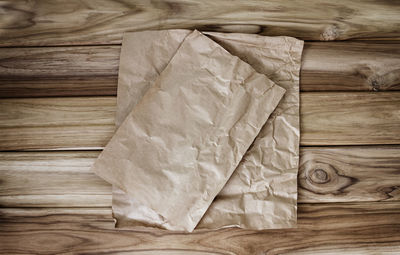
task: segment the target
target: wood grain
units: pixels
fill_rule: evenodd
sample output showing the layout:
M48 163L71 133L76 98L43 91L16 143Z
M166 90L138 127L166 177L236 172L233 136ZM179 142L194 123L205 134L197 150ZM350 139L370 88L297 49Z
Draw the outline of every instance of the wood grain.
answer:
M12 152L0 153L0 207L100 207L111 206L111 185L95 175L90 169L91 166L99 154L99 151L81 151L79 152L72 151L68 152Z
M98 207L111 206L111 186L89 170L100 151L66 151L60 152L0 152L0 207ZM301 148L301 152L299 172L299 197L297 201L311 203L373 201L400 201L400 146L352 147L316 148Z
M0 46L65 45L101 44L120 43L123 32L150 29L185 28L195 28L214 31L258 33L266 35L285 35L297 37L308 40L340 40L354 38L398 38L400 31L400 22L398 18L400 7L398 3L390 1L365 1L359 0L351 1L339 0L334 2L326 0L316 0L298 3L293 1L285 2L276 0L264 1L257 1L223 0L216 2L212 0L199 1L181 0L170 1L108 0L94 2L89 0L71 0L67 2L46 0L24 1L15 0L2 2L1 9L0 31L1 37Z
M98 46L96 47L49 47L27 48L0 48L0 93L1 97L21 97L44 96L68 96L91 95L116 95L117 87L117 80L119 60L120 46Z
M104 147L114 132L115 97L68 97L60 98L32 98L4 99L0 100L0 133L0 150L40 150L57 149L61 150L82 149L98 149ZM315 145L400 144L400 139L400 92L365 93L361 92L343 93L319 93L301 93L301 145Z
M325 147L301 148L301 152L298 181L299 202L328 202L373 201L381 201L400 200L400 146L364 146L360 147L350 146L348 147Z
M400 43L375 43L353 42L340 42L328 43L314 42L312 43L306 43L303 49L300 87L302 91L348 91L353 90L366 91L371 90L375 91L386 90L400 90Z
M0 150L46 149L70 149L68 150L87 148L94 149L98 149L103 147L111 137L114 132L114 121L116 101L116 97L83 97L61 98L37 98L15 99L6 99L0 100L0 107L2 110L0 113L0 131L2 134L0 137Z
M301 129L301 145L348 145L371 144L400 144L400 92L362 93L330 93L316 92L314 93L301 93L300 115Z
M0 247L0 253L29 253L33 250L37 253L61 253L67 251L71 253L83 253L87 254L110 253L157 254L192 254L196 252L200 254L308 254L351 254L355 251L364 254L368 252L394 254L400 252L400 210L399 203L354 203L346 204L341 203L328 205L320 204L315 205L305 204L299 205L298 225L297 229L254 231L235 229L225 229L214 231L196 231L191 234L186 234L157 230L113 230L113 222L110 209L104 208L95 209L91 208L75 209L26 209L10 208L0 209L0 237L3 241Z
M0 97L82 96L105 95L116 95L119 62L120 46L111 46L42 47L30 48L0 48ZM300 85L302 91L357 91L400 90L400 43L354 42L306 42L303 53Z
M241 254L400 254L400 144L400 114L400 90L400 69L400 4L393 1L344 1L313 0L306 2L272 0L268 1L212 0L199 1L183 0L168 1L108 0L97 1L85 0L56 1L46 0L0 2L0 67L0 114L0 149L14 152L0 152L0 254L41 254L67 253L82 254ZM306 147L300 148L298 229L255 231L235 229L200 231L190 234L157 230L116 230L111 215L111 186L88 170L95 158L114 132L115 99L121 37L127 31L168 28L196 28L209 31L242 32L269 35L288 35L307 40L331 40L360 39L366 41L334 42L306 42L303 54L301 77L301 144ZM368 93L355 91L385 91L391 92ZM31 152L22 152L17 150L46 150Z

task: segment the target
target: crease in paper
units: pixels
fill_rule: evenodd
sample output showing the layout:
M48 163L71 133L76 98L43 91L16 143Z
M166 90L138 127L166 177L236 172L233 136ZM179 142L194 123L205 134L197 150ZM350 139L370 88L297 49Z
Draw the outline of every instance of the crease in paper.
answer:
M129 88L118 87L118 95L129 96L130 102L118 98L118 109L122 102L133 109L124 108L127 117L121 122L121 113L117 114L119 128L91 168L102 178L123 190L126 195L116 189L113 200L114 215L122 211L124 215L136 216L142 215L137 221L141 224L161 227L172 230L192 231L199 222L215 197L221 190L270 115L281 99L285 90L263 75L256 72L251 66L229 53L223 48L196 30L185 37L182 43L169 48L171 59L164 58L164 63L148 63L152 68L150 74L139 71L147 65L141 61L128 58L127 62L134 61L137 68L121 67L119 82L126 83ZM129 209L134 203L118 203L116 199L120 193L134 198L136 213L124 212L127 204ZM157 53L150 53L159 61L165 47ZM174 39L179 38L173 31L167 31L166 35ZM133 57L147 58L145 50ZM126 69L132 79L120 75ZM157 40L165 44L165 40ZM137 83L138 89L133 88ZM148 215L141 214L155 212Z
M288 228L296 227L297 211L297 177L299 154L299 76L303 41L288 37L267 37L255 35L242 34L204 33L230 52L251 65L257 71L266 75L273 81L286 90L286 94L268 120L230 179L213 202L196 228L213 229L228 227L239 227L251 229ZM137 81L141 81L147 75L155 79L165 67L190 31L186 30L167 30L130 33L125 34L122 48L118 89L117 124L122 121L135 104L141 99L141 95L136 94L123 98L127 91L136 91ZM117 227L147 226L164 227L162 219L152 210L143 206L118 188L113 186L113 210L114 216L117 220ZM137 72L133 75L123 70L134 69L140 64L143 68L142 72ZM138 52L146 52L152 47L154 55L138 57ZM148 79L140 85L148 89L152 84L152 80ZM156 67L153 71L149 66Z

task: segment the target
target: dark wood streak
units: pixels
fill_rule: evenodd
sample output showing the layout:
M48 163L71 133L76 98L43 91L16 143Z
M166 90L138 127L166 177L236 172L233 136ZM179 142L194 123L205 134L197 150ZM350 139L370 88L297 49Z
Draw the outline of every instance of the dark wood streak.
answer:
M387 197L389 199L393 199L400 191L400 185L396 185L392 186L380 187L379 186L378 191L384 193Z

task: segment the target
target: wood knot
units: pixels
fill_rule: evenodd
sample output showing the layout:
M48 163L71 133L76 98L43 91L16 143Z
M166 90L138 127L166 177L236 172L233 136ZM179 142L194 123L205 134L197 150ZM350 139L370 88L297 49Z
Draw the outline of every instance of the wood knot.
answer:
M300 187L314 193L321 194L331 194L338 195L342 193L345 193L345 189L357 182L357 179L348 176L342 175L339 172L334 166L328 163L324 163L319 161L309 160L301 163L299 171L299 181Z
M377 80L372 80L371 82L372 90L375 91L379 91L380 86Z
M395 84L397 82L394 82L390 81L391 77L390 72L389 74L383 75L374 74L369 77L368 77L367 81L370 85L371 86L373 91L378 91L382 89L382 87L385 88L390 87L391 84Z
M331 41L335 40L339 38L339 27L336 25L330 25L321 33L320 38L323 41Z
M398 185L396 186L386 186L378 188L377 190L384 195L384 198L380 200L382 201L394 198L396 195L400 190L400 186Z
M329 182L330 179L328 173L322 169L318 168L313 171L310 177L310 180L315 183L321 184Z

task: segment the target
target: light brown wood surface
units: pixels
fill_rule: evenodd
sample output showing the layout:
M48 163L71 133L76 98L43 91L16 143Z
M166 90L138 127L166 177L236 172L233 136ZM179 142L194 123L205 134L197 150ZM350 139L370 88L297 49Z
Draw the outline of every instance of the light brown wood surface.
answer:
M54 98L35 98L1 99L0 104L1 111L0 116L0 150L41 150L56 149L60 150L81 149L99 149L106 145L114 132L114 118L116 101L115 97L76 97ZM333 93L312 92L301 94L301 105L300 109L301 125L301 145L335 145L400 144L400 139L400 92L383 92L377 93L351 92L339 92Z
M0 48L0 97L80 96L92 95L116 95L117 80L119 61L120 45L113 46L38 47L30 48ZM306 42L304 47L301 71L301 91L365 91L400 90L400 48L397 43L339 42Z
M347 1L343 0L284 1L274 0L264 1L250 0L246 1L234 0L222 0L218 1L210 0L199 1L181 0L174 1L106 0L101 1L81 0L58 1L46 0L23 1L19 0L11 0L2 2L1 37L0 46L45 45L65 45L100 44L121 43L122 32L149 29L186 28L197 28L201 30L212 30L216 31L258 33L265 35L287 35L309 40L340 40L353 38L399 38L400 26L400 21L398 17L400 6L396 1L379 1L361 0Z
M254 231L235 229L225 229L214 231L196 231L191 234L187 234L162 231L140 230L136 231L118 230L113 229L113 222L110 209L95 209L91 208L75 209L0 209L2 230L0 237L4 242L0 246L0 253L30 253L34 251L38 253L61 253L65 252L79 254L119 253L126 254L162 254L331 254L335 253L346 254L369 254L394 254L400 249L400 209L397 203L367 203L310 204L303 204L299 206L298 222L298 229Z
M352 93L345 92L341 93L328 93L317 92L313 93L302 93L300 98L301 102L300 109L301 145L341 145L372 144L400 144L400 92L362 93L364 92Z
M72 151L68 152L4 152L0 153L0 189L0 207L104 207L111 206L111 185L90 171L90 167L99 154L99 151Z
M90 171L90 167L98 155L98 151L66 151L62 152L4 152L0 153L0 207L102 207L111 206L111 186L100 178ZM400 146L390 146L358 147L353 146L329 148L322 147L310 148L302 148L301 153L299 173L299 195L298 202L303 203L355 202L368 201L400 201L400 195Z

